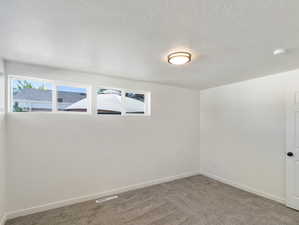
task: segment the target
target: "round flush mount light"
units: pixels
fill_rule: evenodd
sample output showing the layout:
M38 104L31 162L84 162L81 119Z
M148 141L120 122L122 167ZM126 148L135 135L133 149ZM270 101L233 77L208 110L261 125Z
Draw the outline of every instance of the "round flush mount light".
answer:
M273 52L273 55L277 56L275 55L281 55L286 53L286 49L281 48L277 48L279 49L275 49Z
M191 60L191 54L188 52L173 52L168 55L168 61L170 64L177 65L183 65L190 62Z

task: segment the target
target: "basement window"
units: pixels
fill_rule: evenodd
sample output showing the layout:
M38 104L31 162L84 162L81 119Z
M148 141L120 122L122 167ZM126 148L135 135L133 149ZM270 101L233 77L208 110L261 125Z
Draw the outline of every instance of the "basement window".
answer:
M85 86L56 81L47 80L36 78L31 78L20 76L9 75L8 89L9 93L8 103L10 112L38 112L87 113L91 114L92 108L96 109L96 114L101 115L119 115L123 116L144 115L142 116L150 115L150 93L138 91L104 87L96 89L96 97L95 102L91 102L91 86Z
M57 111L76 112L87 112L88 108L87 89L88 88L83 88L71 86L60 85L56 87L57 93Z
M97 91L97 114L104 115L149 115L149 111L150 105L149 99L150 93L143 93L135 91L128 91L119 89L99 88Z
M126 92L125 94L124 105L125 111L127 115L138 114L145 114L145 94L141 94L133 92Z
M120 115L123 113L122 96L122 91L117 89L113 89L99 88L97 91L97 114L106 115Z
M51 112L53 108L52 105L52 95L53 87L52 83L40 80L25 79L21 78L22 79L11 79L11 97L10 107L12 112Z
M85 113L87 112L91 112L90 97L89 93L90 88L73 85L65 85L58 82L32 78L9 76L10 94L9 103L11 112L81 112Z

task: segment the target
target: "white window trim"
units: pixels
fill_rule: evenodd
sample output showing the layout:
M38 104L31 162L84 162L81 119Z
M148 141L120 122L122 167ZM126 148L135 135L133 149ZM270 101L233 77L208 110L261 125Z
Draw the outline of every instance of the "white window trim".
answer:
M36 114L43 113L41 114L50 113L66 114L91 115L92 113L92 107L91 100L92 86L65 81L59 81L51 80L35 77L24 76L14 75L8 75L7 83L8 91L8 112L11 113L27 113L25 114L32 113ZM52 86L52 111L45 112L39 111L41 112L13 112L12 106L13 96L11 85L12 80L32 80L41 82L50 83ZM81 88L85 88L87 91L87 100L88 98L87 112L78 112L58 111L57 108L57 86L67 86Z
M121 90L121 103L122 107L121 116L126 116L126 112L124 108L126 107L124 107L125 99L125 91L123 90Z

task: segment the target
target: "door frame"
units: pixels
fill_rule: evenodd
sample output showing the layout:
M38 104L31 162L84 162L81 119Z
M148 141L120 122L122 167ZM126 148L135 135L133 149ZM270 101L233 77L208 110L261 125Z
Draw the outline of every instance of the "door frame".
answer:
M285 103L286 111L285 109L286 121L286 130L285 135L286 145L284 153L285 173L285 203L288 207L299 210L299 200L294 199L295 192L294 188L295 186L294 182L296 182L294 176L287 171L295 171L294 164L294 158L288 157L286 152L294 152L294 148L296 148L295 140L296 136L296 128L295 121L296 123L295 112L298 110L299 113L299 84L293 85L287 89L286 94L286 99Z

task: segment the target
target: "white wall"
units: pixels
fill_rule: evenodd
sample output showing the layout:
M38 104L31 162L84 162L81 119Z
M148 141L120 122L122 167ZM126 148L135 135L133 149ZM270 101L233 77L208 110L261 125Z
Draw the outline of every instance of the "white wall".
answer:
M5 123L4 119L5 119L4 113L0 112L0 225L2 221L3 220L5 211L6 195L5 193L6 189L6 162L5 141Z
M7 63L7 73L11 74L71 81L99 86L116 87L151 91L152 113L151 117L139 117L100 116L40 113L8 113L7 118L7 126L9 138L8 169L8 212L20 211L12 215L19 215L21 210L59 201L90 195L141 183L146 183L157 179L180 175L189 175L199 172L199 92L185 89L149 83L129 81L84 73L12 63Z
M2 64L2 61L0 59L0 225L4 220L4 215L6 208L6 149L5 138L6 134L5 123L5 116L4 112L5 98L4 99L5 93L5 83L4 72L4 68Z
M285 122L286 124L285 102L286 90L292 85L299 83L299 70L296 70L262 78L209 89L201 92L200 99L200 135L201 139L200 146L200 162L201 172L224 181L258 193L270 198L280 201L285 200L285 167L284 163L285 153Z

